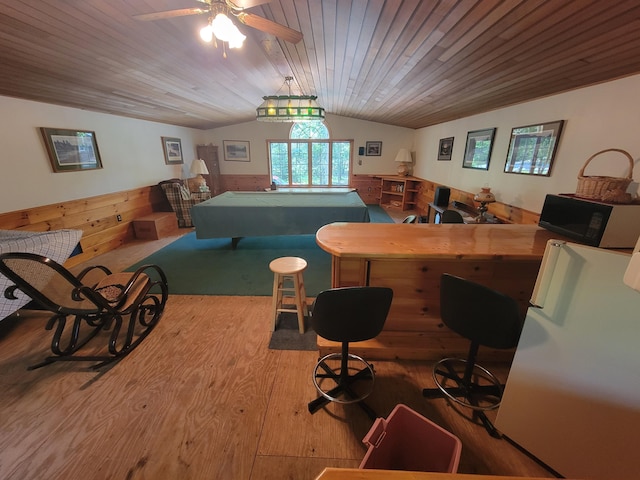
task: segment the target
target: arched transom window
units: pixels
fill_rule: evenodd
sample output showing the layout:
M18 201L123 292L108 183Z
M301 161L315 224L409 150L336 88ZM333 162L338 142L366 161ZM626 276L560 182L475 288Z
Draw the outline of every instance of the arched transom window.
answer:
M280 186L321 187L348 186L351 173L351 155L353 142L349 140L334 140L330 139L329 131L323 121L294 123L290 131L289 140L268 140L268 149L271 175L274 182Z

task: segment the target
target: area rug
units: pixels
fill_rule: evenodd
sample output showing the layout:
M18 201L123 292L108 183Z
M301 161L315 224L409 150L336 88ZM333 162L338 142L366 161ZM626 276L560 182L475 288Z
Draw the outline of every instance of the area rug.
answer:
M127 271L133 271L141 265L152 264L160 266L168 277L169 294L253 296L272 296L273 274L269 268L269 263L274 259L285 256L296 256L306 259L308 266L303 274L307 296L312 297L331 286L331 256L317 245L314 235L295 235L260 237L247 237L240 240L236 249L232 249L230 238L197 240L195 236L195 232L191 232L128 268ZM393 221L382 208L372 204L369 208L372 223L388 223Z
M269 263L274 259L285 256L296 256L306 259L308 266L303 274L307 295L311 297L330 287L331 277L331 256L316 244L314 235L255 237L249 237L241 239L236 249L232 248L230 238L198 240L195 236L195 232L191 232L139 262L129 267L126 271L132 271L143 264L154 264L160 266L167 276L170 294L258 296L272 296L273 274L269 268Z
M276 328L272 335L269 345L269 349L278 350L289 350L314 351L318 349L317 344L317 337L315 332L310 328L308 318L305 319L305 334L300 334L298 330L297 314L293 313L283 312L279 316Z

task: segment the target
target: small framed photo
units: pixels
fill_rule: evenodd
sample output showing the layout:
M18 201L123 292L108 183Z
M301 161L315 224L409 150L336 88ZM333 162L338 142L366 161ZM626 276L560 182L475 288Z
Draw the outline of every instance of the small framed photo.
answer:
M505 165L504 172L540 176L550 176L552 165L557 148L564 121L560 120L552 122L513 128L511 134L510 144Z
M440 161L450 161L452 157L452 152L454 140L454 137L449 137L447 138L440 139L437 160Z
M463 161L463 167L466 168L488 170L496 128L478 130L468 132L466 146Z
M381 156L382 142L380 141L368 141L367 140L365 149L366 147L365 153L366 151L366 156Z
M165 137L161 137L165 159L165 164L184 164L181 142L180 138Z
M76 171L97 169L101 169L102 165L97 143L95 132L91 131L47 128L41 126L40 130L43 137L49 158L54 172Z
M223 143L224 153L224 157L225 161L235 161L250 162L250 142L248 141L224 140Z

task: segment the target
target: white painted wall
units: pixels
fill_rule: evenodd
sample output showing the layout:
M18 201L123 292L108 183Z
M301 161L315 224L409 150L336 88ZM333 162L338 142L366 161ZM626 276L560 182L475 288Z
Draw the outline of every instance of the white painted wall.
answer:
M168 178L187 178L191 176L187 171L196 155L196 145L211 142L220 147L221 174L268 174L266 139L288 138L290 124L269 124L255 121L208 131L180 127L0 96L0 142L1 147L0 163L2 174L0 178L0 212L7 212L151 185ZM383 141L382 155L378 157L361 157L362 165L355 162L354 171L358 174L395 172L396 166L393 162L398 148L412 148L414 130L329 115L327 123L331 133L335 137L355 140L355 147L364 146L366 141ZM101 170L54 173L38 127L63 128L95 131L103 166ZM237 140L250 141L251 162L224 161L222 140ZM185 164L181 165L165 165L161 136L176 137L181 139Z
M130 189L154 184L162 180L175 177L184 177L195 155L195 145L204 141L204 135L202 131L41 103L0 96L0 141L1 149L0 162L2 174L0 178L0 212L6 212ZM103 168L89 171L54 173L38 127L87 130L95 132ZM185 165L165 165L161 136L181 138Z
M368 141L382 141L382 156L355 156L354 174L392 174L396 172L395 156L401 147L415 151L414 175L473 193L486 185L490 186L500 201L536 212L540 211L546 193L568 193L575 191L578 172L589 156L604 148L620 148L630 152L638 167L640 114L637 104L640 93L640 75L631 77L418 130L408 129L327 114L327 122L332 138L354 139L355 152ZM187 178L191 161L196 155L195 146L200 143L212 143L220 147L221 174L268 174L266 139L288 138L290 124L269 124L256 121L205 131L150 122L0 96L0 167L0 213L145 186L172 177ZM502 173L512 127L564 119L565 125L550 178ZM104 168L92 171L53 173L38 127L81 129L95 131ZM498 127L488 171L462 169L467 131ZM586 174L620 176L626 175L626 159L617 153L609 157L597 157L587 170ZM165 165L160 136L181 138L185 162L183 166ZM224 161L223 140L250 141L251 162ZM455 136L452 161L436 161L439 138ZM637 167L631 189L637 193L640 174Z
M619 148L629 152L634 159L634 180L629 190L638 194L640 143L640 109L637 102L640 97L640 75L614 81L446 123L417 130L415 139L416 155L415 175L445 185L472 192L478 191L485 185L490 186L498 201L540 213L546 193L572 193L576 191L578 173L588 158L597 152L609 148ZM558 120L566 120L550 177L503 173L512 128ZM497 129L488 171L462 168L467 132L493 127ZM629 159L618 153L609 153L596 156L585 171L585 175L627 176ZM452 161L437 161L439 138L455 137Z
M334 115L327 115L325 122L328 128L332 139L354 140L354 148L355 152L353 169L355 174L389 174L396 173L397 165L393 163L396 155L400 148L412 149L415 130L348 118ZM219 146L221 174L269 174L268 161L267 140L288 138L292 123L269 123L253 121L247 123L214 129L207 133L207 141ZM250 142L251 162L224 161L223 140L241 140ZM366 141L382 141L382 150L380 156L358 156L358 147L366 145Z

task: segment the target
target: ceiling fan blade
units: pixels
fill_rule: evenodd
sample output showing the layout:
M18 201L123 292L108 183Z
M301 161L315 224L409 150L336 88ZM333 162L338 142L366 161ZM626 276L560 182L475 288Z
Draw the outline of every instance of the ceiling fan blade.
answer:
M280 24L256 15L242 12L242 13L237 14L237 18L244 24L257 29L266 33L271 34L281 39L295 44L299 42L303 37L302 33Z
M190 8L180 9L143 14L133 15L133 18L138 19L136 20L150 21L183 16L194 15L201 14L209 12L209 8L203 8L196 7Z
M237 7L242 10L246 9L265 4L265 3L269 3L273 0L228 0L227 4L231 3L233 5L230 5L232 8Z

